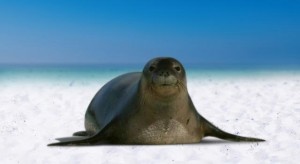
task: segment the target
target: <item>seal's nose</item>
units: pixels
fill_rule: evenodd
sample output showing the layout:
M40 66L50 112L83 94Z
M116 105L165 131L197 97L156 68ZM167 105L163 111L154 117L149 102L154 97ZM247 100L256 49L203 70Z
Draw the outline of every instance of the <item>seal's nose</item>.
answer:
M158 74L159 76L168 77L170 75L169 71L167 71L161 70L163 71L159 71Z

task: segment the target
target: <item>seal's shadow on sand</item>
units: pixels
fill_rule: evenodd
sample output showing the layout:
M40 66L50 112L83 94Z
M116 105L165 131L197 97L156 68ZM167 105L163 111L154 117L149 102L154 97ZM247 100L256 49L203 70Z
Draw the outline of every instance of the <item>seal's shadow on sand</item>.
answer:
M132 146L144 146L148 147L159 146L190 146L195 145L193 146L210 145L229 145L233 145L240 144L238 145L244 144L248 144L259 143L257 142L237 142L225 140L223 140L216 138L212 138L208 137L210 138L205 138L198 143L179 144L167 144L163 145L159 144L158 145L144 144L115 144L107 142L102 142L95 144L89 144L71 145L64 145L64 147L91 147L100 146L98 147L105 146L125 146L123 147Z

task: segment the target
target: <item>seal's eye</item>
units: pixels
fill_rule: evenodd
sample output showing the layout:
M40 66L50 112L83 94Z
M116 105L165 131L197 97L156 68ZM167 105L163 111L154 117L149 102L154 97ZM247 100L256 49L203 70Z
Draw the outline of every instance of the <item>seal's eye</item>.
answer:
M177 66L175 67L174 67L176 71L180 72L181 70L182 69L178 66Z
M150 66L149 69L150 72L152 72L156 69L155 68L154 66Z

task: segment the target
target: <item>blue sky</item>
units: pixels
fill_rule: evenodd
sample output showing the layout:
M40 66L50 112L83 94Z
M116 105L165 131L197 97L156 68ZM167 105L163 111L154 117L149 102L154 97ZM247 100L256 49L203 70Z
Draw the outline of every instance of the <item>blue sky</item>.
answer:
M30 1L2 0L0 4L0 63L138 63L144 63L151 58L158 56L171 56L177 58L185 63L224 64L264 64L287 65L300 63L300 1L269 0L255 1L216 1L212 0L202 1L178 1L174 0L156 1L103 1L83 0L61 1L57 0L45 1Z

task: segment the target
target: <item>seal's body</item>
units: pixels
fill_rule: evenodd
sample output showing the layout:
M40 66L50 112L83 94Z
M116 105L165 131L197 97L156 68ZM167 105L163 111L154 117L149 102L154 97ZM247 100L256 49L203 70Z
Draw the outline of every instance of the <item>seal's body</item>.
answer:
M172 58L155 58L147 63L142 73L130 73L122 75L112 80L102 87L92 100L85 114L85 131L74 133L74 135L79 137L73 137L58 139L62 142L51 144L49 146L58 145L70 145L107 143L112 144L172 144L195 143L200 142L203 137L208 136L214 136L223 139L238 141L265 141L261 139L237 136L223 131L216 127L200 115L195 108L187 91L185 71L181 63Z

